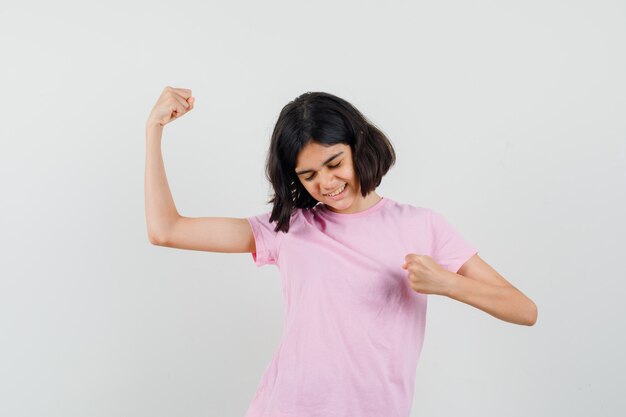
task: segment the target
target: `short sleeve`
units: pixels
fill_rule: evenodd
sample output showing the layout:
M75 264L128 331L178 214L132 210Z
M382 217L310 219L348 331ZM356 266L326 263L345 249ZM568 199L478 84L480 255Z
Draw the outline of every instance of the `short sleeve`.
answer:
M270 223L269 219L271 213L270 212L262 214L248 217L246 217L251 227L254 236L256 248L256 252L251 253L254 263L259 267L268 264L276 265L278 259L279 231L278 233L274 231L276 223Z
M479 251L476 248L464 239L464 237L438 212L431 210L430 212L433 241L432 257L435 261L446 269L456 274L463 264Z

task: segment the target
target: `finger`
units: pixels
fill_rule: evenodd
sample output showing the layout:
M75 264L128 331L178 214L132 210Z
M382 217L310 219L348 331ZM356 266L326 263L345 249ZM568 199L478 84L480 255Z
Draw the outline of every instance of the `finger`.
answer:
M186 99L190 98L192 96L192 92L190 89L178 88L172 88L172 90L181 96Z
M178 111L179 113L185 113L190 106L190 105L187 101L180 96L174 93L172 96L180 106L182 108L182 112L180 111Z
M170 104L171 120L176 119L185 114L187 110L176 100L172 100L174 101Z

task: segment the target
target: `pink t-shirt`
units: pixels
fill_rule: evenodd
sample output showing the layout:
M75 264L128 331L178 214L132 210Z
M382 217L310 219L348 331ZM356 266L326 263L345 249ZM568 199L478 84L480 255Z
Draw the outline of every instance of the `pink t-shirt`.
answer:
M270 212L248 218L256 243L256 251L252 256L256 266L271 264L279 267L285 304L285 312L282 340L264 372L245 417L408 417L412 406L416 368L422 347L426 320L427 295L419 293L410 288L407 270L402 269L407 253L427 254L449 271L455 272L477 251L438 213L430 209L400 203L384 197L365 211L349 214L334 213L321 203L310 209L297 209L292 216L288 233L274 232L275 222L269 223Z

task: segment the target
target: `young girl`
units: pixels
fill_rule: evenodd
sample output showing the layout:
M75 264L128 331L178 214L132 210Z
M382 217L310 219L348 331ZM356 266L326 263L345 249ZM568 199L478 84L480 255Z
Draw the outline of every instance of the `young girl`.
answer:
M435 210L397 202L374 191L395 161L395 153L388 138L347 101L328 93L308 92L283 107L271 138L266 173L274 191L272 211L247 218L204 217L195 219L179 215L170 194L161 157L160 144L163 126L194 108L191 90L166 86L148 118L145 190L147 223L150 242L161 246L218 252L250 252L256 265L276 265L281 275L285 304L283 339L266 369L245 417L408 417L411 409L416 368L423 342L428 294L443 295L479 308L495 317L517 324L534 325L538 311L534 303L479 257L476 250Z

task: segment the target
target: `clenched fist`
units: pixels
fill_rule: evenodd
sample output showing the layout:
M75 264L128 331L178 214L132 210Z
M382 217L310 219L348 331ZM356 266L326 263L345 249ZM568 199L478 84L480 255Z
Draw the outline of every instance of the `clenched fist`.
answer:
M192 110L195 99L192 94L190 89L176 88L168 86L165 87L153 108L147 120L147 126L156 124L163 126L187 113L188 111Z
M405 262L401 268L408 270L408 278L412 289L417 292L425 294L429 294L446 295L452 279L455 278L450 276L450 272L437 263L430 257L426 255L420 255L411 253L405 256Z

